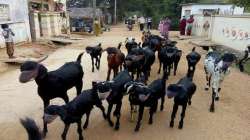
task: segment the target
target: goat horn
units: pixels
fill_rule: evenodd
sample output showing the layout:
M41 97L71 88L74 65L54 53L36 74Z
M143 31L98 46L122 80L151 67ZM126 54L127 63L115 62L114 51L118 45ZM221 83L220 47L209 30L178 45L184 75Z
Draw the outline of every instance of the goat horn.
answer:
M48 58L48 55L45 56L41 59L38 61L37 62L37 63L41 63L43 61Z

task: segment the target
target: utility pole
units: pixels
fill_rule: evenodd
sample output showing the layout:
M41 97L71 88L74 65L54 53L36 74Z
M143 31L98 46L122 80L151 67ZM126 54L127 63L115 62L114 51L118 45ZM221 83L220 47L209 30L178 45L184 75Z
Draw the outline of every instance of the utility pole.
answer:
M96 15L96 0L93 0L93 17L95 21Z
M117 0L115 0L114 9L114 24L117 24Z

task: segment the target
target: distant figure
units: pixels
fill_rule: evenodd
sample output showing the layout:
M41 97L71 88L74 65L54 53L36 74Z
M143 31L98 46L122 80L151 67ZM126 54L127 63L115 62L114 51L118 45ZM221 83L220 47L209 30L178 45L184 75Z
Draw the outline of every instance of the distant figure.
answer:
M194 20L193 15L191 15L189 19L187 21L187 35L190 36L191 36L193 24Z
M161 19L158 27L159 33L160 31L161 36L163 36L163 19Z
M167 39L168 39L170 26L171 25L171 21L167 16L163 22L163 29L162 33L164 38Z
M152 19L153 18L149 17L147 19L147 29L150 30L152 29Z
M94 22L94 32L96 36L100 36L99 35L101 32L101 25L98 19L95 19Z
M3 32L2 30L2 34L5 40L7 53L10 59L15 58L14 55L14 42L13 38L15 35L12 30L11 30L7 24L2 24L1 29L2 27Z
M146 22L144 17L143 16L138 19L140 27L140 31L144 31L144 27L145 23Z
M179 25L180 35L185 35L186 25L187 20L186 19L184 15L183 18L181 20Z

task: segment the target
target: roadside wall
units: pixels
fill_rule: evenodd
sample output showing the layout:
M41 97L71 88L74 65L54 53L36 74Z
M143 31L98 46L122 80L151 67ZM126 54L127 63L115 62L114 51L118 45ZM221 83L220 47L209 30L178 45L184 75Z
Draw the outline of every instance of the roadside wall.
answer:
M242 51L246 49L247 45L250 45L250 16L217 16L205 17L201 15L195 15L195 20L193 30L193 35L197 36L201 36L209 38L212 41L222 45L227 46L233 49L237 50ZM207 30L204 27L205 23L209 23L205 25L209 25Z

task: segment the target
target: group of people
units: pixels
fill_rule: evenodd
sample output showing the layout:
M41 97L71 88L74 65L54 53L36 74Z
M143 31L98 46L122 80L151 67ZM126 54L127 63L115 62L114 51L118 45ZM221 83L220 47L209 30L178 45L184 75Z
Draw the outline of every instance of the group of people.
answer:
M192 14L189 19L186 19L186 18L184 15L180 22L179 26L180 30L180 35L186 35L190 36L192 32L192 30L194 19Z
M160 32L161 36L162 36L166 39L168 39L169 35L170 26L171 24L171 20L167 17L166 17L162 19L161 18L158 29Z
M138 17L138 22L140 27L140 31L144 31L145 26L146 24L147 29L150 30L152 29L152 17L150 17L144 18L142 15L139 19Z

